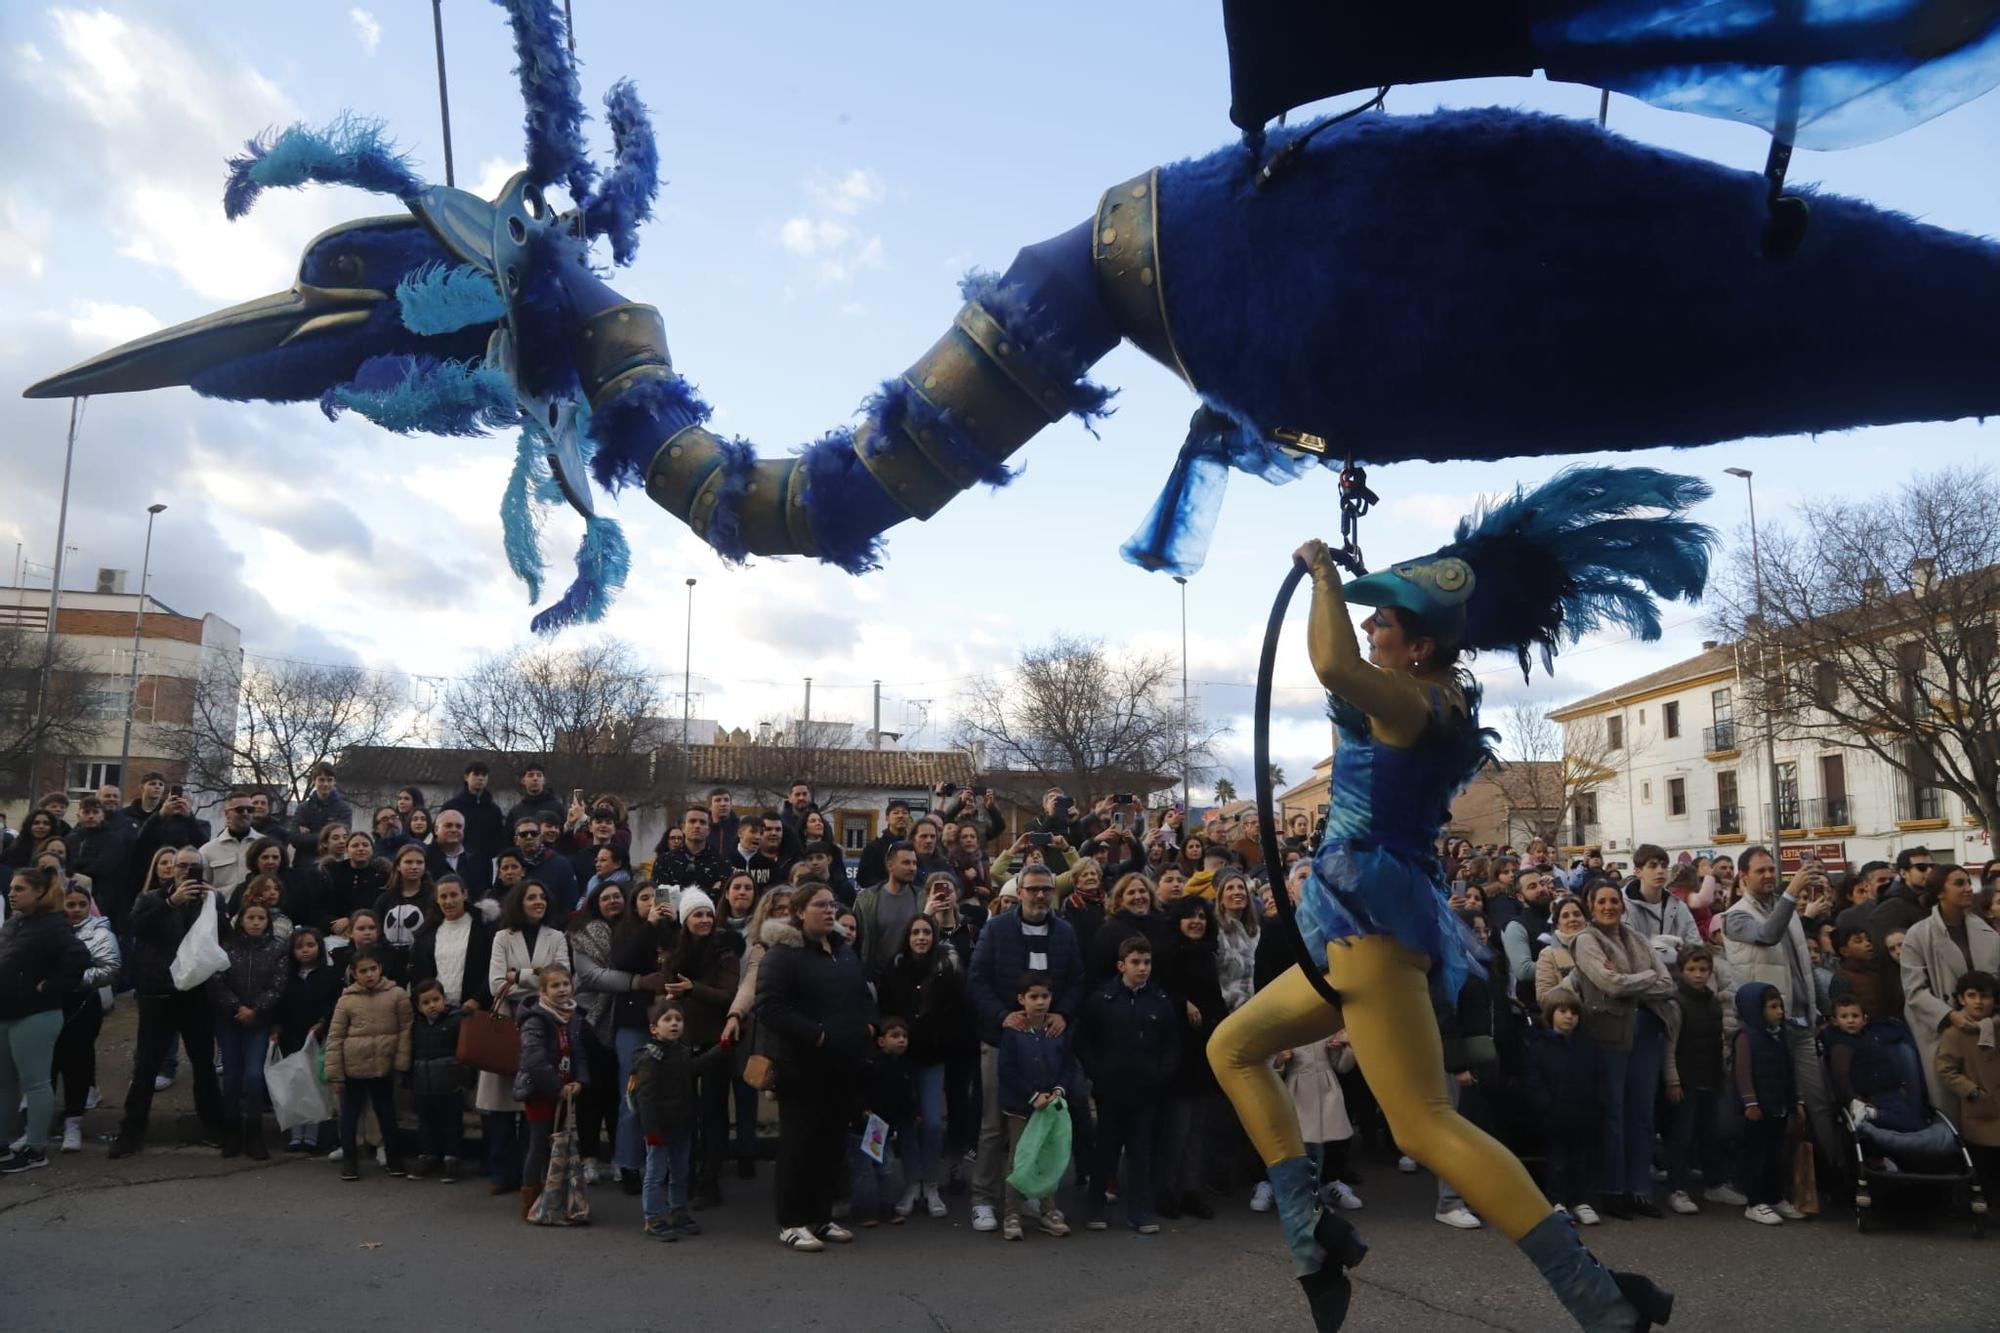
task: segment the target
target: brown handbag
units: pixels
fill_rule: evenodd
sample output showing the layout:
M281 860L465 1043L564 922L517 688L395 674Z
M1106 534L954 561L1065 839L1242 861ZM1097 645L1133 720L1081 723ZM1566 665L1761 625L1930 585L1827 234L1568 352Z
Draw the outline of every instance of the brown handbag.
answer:
M467 1015L460 1024L455 1055L459 1063L484 1072L510 1077L519 1071L520 1042L518 1024L500 1010L512 986L509 982L495 995L490 1009Z

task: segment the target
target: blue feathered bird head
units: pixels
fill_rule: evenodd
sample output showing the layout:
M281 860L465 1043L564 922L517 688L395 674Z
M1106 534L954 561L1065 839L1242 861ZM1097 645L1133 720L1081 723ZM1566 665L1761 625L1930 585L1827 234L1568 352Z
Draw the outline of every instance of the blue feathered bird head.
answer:
M1356 580L1345 589L1351 603L1396 606L1420 614L1434 633L1464 649L1513 651L1527 676L1533 648L1549 671L1559 643L1607 626L1621 627L1643 641L1657 640L1662 632L1658 599L1698 600L1705 587L1715 532L1682 516L1710 495L1710 487L1698 478L1648 468L1570 467L1533 491L1517 491L1459 521L1452 543L1429 555Z
M615 82L603 99L614 155L603 171L586 154L580 80L568 48L561 0L497 0L513 27L525 117L525 167L493 201L424 180L377 122L345 113L323 127L297 125L252 139L229 163L223 210L232 221L248 213L265 189L336 183L397 197L410 215L362 219L332 228L307 246L293 287L135 340L29 387L27 397L78 396L186 385L205 395L239 400L316 401L330 417L350 409L398 433L470 435L519 424L523 433L501 509L509 563L536 599L540 593L539 511L566 501L586 517L576 582L533 622L538 632L601 617L630 559L617 524L596 514L591 496L588 414L568 367L563 328L518 317L538 299L532 281L517 289L513 258L559 251L575 274L588 276L587 249L598 238L608 240L613 263L629 264L658 188L658 151L647 111L630 81ZM558 187L568 193L572 210L559 215L544 194Z

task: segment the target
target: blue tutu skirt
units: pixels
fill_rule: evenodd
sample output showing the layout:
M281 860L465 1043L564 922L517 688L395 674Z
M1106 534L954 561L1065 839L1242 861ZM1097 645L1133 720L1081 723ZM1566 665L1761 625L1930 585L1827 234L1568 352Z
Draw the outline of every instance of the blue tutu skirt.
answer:
M1325 959L1329 943L1362 935L1389 935L1408 948L1432 960L1431 981L1449 1001L1455 999L1469 975L1485 975L1480 946L1449 907L1447 890L1434 859L1413 857L1381 845L1330 839L1318 849L1298 907L1298 926L1313 959Z

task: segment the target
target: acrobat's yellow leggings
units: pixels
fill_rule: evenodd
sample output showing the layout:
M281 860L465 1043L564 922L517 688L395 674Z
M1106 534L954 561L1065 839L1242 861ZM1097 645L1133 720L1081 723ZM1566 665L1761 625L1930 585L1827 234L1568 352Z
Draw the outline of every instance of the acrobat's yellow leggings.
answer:
M1479 1216L1511 1240L1519 1240L1553 1211L1523 1166L1505 1147L1460 1116L1447 1100L1441 1041L1427 991L1427 959L1386 936L1364 936L1329 944L1327 978L1344 999L1341 1011L1329 1007L1297 968L1289 969L1223 1022L1212 1035L1206 1050L1218 1081L1267 1166L1305 1153L1295 1111L1271 1060L1278 1052L1324 1039L1345 1026L1357 1060L1401 1150L1450 1183Z

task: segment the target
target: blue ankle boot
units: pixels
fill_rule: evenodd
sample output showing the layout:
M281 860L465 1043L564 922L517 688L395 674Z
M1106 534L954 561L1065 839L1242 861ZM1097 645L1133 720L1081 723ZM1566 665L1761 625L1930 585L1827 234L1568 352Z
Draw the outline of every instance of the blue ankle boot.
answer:
M1333 1211L1321 1208L1315 1169L1308 1158L1298 1156L1273 1164L1267 1173L1293 1261L1294 1270L1307 1297L1317 1333L1332 1333L1342 1325L1352 1295L1346 1272L1364 1259L1367 1247L1350 1223Z
M1555 1295L1586 1333L1643 1333L1654 1325L1669 1322L1674 1297L1640 1275L1609 1272L1582 1245L1568 1216L1554 1211L1517 1243L1548 1283Z

